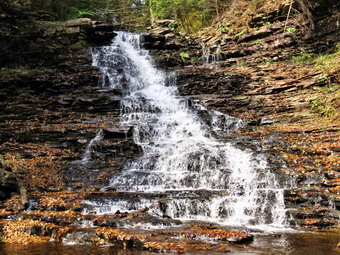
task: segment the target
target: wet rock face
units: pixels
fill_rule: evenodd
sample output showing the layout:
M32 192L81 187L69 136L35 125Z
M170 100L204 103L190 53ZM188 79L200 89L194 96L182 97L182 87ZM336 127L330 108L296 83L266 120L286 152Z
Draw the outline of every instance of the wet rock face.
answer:
M172 69L178 66L188 65L189 63L193 63L198 61L200 56L200 50L201 48L197 41L192 38L192 37L179 33L178 29L178 24L173 20L163 20L156 22L153 26L148 28L147 32L143 36L143 47L151 51L151 54L155 56L156 63L160 68L165 69Z
M238 73L222 72L216 72L210 69L206 68L201 68L189 67L184 69L178 70L177 78L178 82L179 90L182 95L193 95L216 94L224 94L239 95L244 89L250 81L249 77L242 75Z
M71 20L66 22L60 22L40 20L39 15L35 15L27 10L23 11L12 6L8 9L4 8L4 14L1 18L0 45L2 49L2 53L0 57L0 67L9 66L37 66L41 67L45 65L52 65L59 60L59 56L68 52L68 47L83 47L87 44L95 44L100 45L109 43L114 38L115 34L111 25L102 24L87 18Z
M0 154L0 200L3 200L9 198L12 192L18 192L19 188L16 175L12 171L12 170L6 163L2 156Z
M54 190L73 185L78 189L92 185L107 185L110 175L124 166L126 160L130 160L138 155L141 150L134 144L131 131L119 130L119 120L120 110L119 102L121 95L97 87L96 70L89 66L81 69L85 71L66 73L63 77L62 83L59 84L61 72L55 78L43 72L36 76L37 80L29 79L27 85L32 86L25 95L10 95L3 104L2 111L3 120L0 125L2 145L1 150L4 154L17 158L12 164L28 165L30 169L20 171L20 177L25 185L31 190L40 189ZM82 161L87 146L100 130L104 130L104 138L90 148L88 160ZM49 82L41 82L46 74ZM32 183L30 174L37 175ZM52 73L59 72L55 68ZM87 79L93 75L93 79ZM73 66L69 68L78 68ZM93 82L84 82L84 80Z
M166 226L169 227L179 225L181 225L182 222L178 220L174 220L170 218L163 218L154 216L146 212L140 212L128 214L129 213L124 213L116 212L116 215L108 215L100 216L96 217L93 221L94 226L105 227L132 227L136 225L142 226L147 224L151 226L158 227L162 227Z
M167 49L172 50L178 50L181 46L185 46L179 41L183 39L176 31L178 24L173 20L163 20L157 22L152 26L144 36L144 47L148 49L154 49L163 50Z
M83 36L85 40L96 45L104 45L109 43L117 34L113 32L115 26L106 24L102 24L99 22L93 21L88 18L82 18L66 21L64 27L60 32L71 36L72 34L76 38Z
M5 50L0 59L0 66L6 66L0 70L0 84L1 112L0 129L1 151L15 170L21 183L27 188L29 193L35 191L58 191L65 188L81 189L85 186L107 185L109 178L113 173L122 168L126 160L129 160L139 153L139 149L134 143L132 137L119 130L120 100L121 92L100 87L98 70L92 66L90 46L108 44L116 34L113 31L113 26L96 22L86 18L60 22L47 21L17 8L4 8L5 3L0 3L4 13L1 18L0 46ZM87 162L82 162L87 145L101 129L106 129L104 138L90 150ZM5 186L13 182L12 173L4 172Z
M289 223L294 226L298 225L309 229L328 228L338 225L339 217L339 153L337 139L339 135L339 122L336 114L322 119L311 105L311 98L330 98L329 102L337 100L324 90L330 84L334 88L333 95L339 91L339 72L327 73L328 83L322 82L323 73L311 63L298 64L292 61L292 57L299 57L306 52L317 54L326 54L337 51L335 46L339 40L339 35L335 20L339 21L339 3L334 1L319 1L320 6L312 11L315 27L314 33L306 36L305 31L296 28L295 34L284 32L285 21L279 13L288 13L286 9L268 13L264 12L252 19L250 27L257 28L234 38L224 33L202 33L191 46L180 47L180 51L185 52L190 56L199 56L200 61L183 60L165 46L173 39L167 39L165 35L172 32L167 28L161 27L150 29L158 33L148 34L147 40L158 63L163 67L176 71L178 87L180 94L191 97L210 109L214 109L242 119L248 124L236 132L259 142L251 143L242 141L240 146L249 146L256 151L260 148L269 153L268 162L273 170L280 175L287 175L291 177L294 188L287 190L285 196L285 204L292 219ZM333 106L338 115L338 106ZM294 27L293 22L286 25ZM327 47L323 42L329 42Z

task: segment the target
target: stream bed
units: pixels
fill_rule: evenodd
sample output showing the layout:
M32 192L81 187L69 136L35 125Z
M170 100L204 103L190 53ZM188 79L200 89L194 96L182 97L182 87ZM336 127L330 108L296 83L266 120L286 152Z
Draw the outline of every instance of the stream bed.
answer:
M340 254L340 249L335 249L340 239L340 233L311 233L305 232L303 233L295 233L273 234L269 235L255 234L254 241L248 244L231 244L228 252L201 251L201 252L194 251L192 252L189 251L182 254L207 254L211 255L218 254L236 254L240 255L253 254L260 255L264 254L268 255L272 254L275 255L279 254L292 255L333 255ZM0 254L3 255L61 255L147 255L154 254L156 253L137 249L128 249L118 248L114 246L76 245L69 245L52 242L40 244L32 245L4 244L0 244ZM166 255L171 253L162 253Z

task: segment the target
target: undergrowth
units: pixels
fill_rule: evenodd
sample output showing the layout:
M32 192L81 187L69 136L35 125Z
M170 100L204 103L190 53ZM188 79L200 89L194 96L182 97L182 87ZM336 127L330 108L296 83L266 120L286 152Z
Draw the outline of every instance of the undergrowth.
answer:
M216 19L212 26L213 29L205 31L212 34L226 34L233 38L237 38L241 35L256 30L263 26L269 26L278 21L285 21L285 31L292 35L297 33L299 31L303 35L310 35L314 28L311 11L312 7L308 0L273 0L269 1L265 0L234 0L220 17Z
M331 52L325 54L303 53L301 55L292 57L292 59L293 63L300 64L309 63L314 64L315 68L319 69L322 73L327 74L333 73L339 71L340 69L340 44L339 42Z
M231 36L235 36L243 31L249 31L255 29L250 25L253 18L264 13L269 13L274 11L278 9L283 3L284 5L285 0L265 1L267 0L254 0L248 1L242 0L240 1L233 1L230 6L219 19L217 19L213 25L216 30L220 32L225 33ZM269 21L264 20L264 23L268 24Z

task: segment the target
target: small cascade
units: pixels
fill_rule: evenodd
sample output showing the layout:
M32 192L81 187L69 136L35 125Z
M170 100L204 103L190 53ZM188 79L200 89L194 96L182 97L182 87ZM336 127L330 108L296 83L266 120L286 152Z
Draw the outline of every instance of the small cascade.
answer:
M104 136L103 130L99 130L94 138L89 141L80 159L74 161L70 163L67 174L68 189L72 189L72 186L74 183L81 182L89 184L94 182L90 177L93 173L92 170L95 170L97 166L97 161L93 159L93 153L95 152L96 146L100 144Z
M192 100L192 107L201 113L205 113L206 116L209 116L209 122L210 130L222 135L226 133L232 133L239 129L240 128L246 126L245 122L241 119L233 117L218 111L214 110L210 110L199 103L198 100Z
M89 206L99 214L121 211L131 211L148 207L154 215L168 215L179 220L200 220L216 222L228 225L247 226L264 226L283 227L286 223L286 211L283 198L284 189L288 187L289 180L279 178L270 171L265 155L248 149L241 149L220 136L226 133L232 133L244 124L241 120L216 111L208 110L196 102L188 104L188 99L179 96L174 78L155 68L148 52L142 48L139 35L124 32L120 32L111 45L93 49L93 64L99 67L102 77L101 86L122 89L124 94L121 104L121 121L123 126L132 126L134 141L143 149L143 156L132 162L128 163L122 171L112 176L110 187L115 188L120 195L85 201ZM210 121L203 121L198 114L204 110Z
M93 139L91 139L89 143L87 145L84 152L82 157L81 159L81 163L83 163L83 164L88 162L91 161L92 158L91 157L92 151L94 146L101 142L103 138L103 130L100 130Z
M222 60L222 57L220 53L220 45L217 45L207 46L203 43L201 44L202 50L202 54L203 64L208 67L212 69L215 69L219 67L218 62Z

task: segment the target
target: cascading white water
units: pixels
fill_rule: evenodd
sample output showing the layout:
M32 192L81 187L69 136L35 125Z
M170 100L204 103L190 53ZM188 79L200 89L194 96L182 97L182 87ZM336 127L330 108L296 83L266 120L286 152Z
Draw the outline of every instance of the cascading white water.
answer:
M217 45L207 46L203 43L201 43L202 49L202 58L205 66L207 66L212 69L218 68L219 66L217 62L219 62L221 59L220 49L220 45Z
M83 164L89 162L91 160L91 156L92 150L94 145L98 144L103 138L103 131L101 130L98 132L97 132L96 136L92 139L90 141L87 145L83 154L81 161Z
M139 35L123 32L119 32L111 45L93 50L93 64L99 67L102 75L102 86L122 89L125 95L121 103L121 125L134 127L134 140L143 149L143 156L125 166L124 170L112 177L110 185L121 192L135 192L148 195L141 199L105 199L100 202L87 201L100 213L141 209L147 206L157 208L150 211L157 213L164 213L178 219L195 219L218 222L229 225L270 225L278 227L285 225L285 210L283 198L284 187L280 185L274 174L269 171L265 156L250 150L241 150L232 144L214 136L212 131L227 132L233 131L243 123L235 118L211 110L211 127L198 117L196 107L189 107L186 99L179 96L176 85L165 73L154 67L148 51L142 49ZM224 128L220 128L221 120Z

